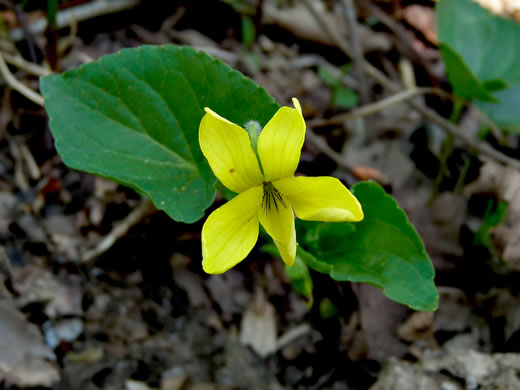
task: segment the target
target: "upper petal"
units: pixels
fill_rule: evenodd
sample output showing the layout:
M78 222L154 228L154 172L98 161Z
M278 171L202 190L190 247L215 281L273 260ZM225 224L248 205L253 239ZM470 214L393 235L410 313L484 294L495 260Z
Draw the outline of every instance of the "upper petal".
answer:
M272 184L282 193L288 197L298 218L305 220L335 222L343 222L347 221L356 222L362 220L364 216L361 205L357 199L337 178L329 177L292 177L278 180Z
M295 172L300 159L301 148L304 142L306 128L298 100L294 98L293 101L295 108L285 107L281 107L264 128L260 134L258 142L258 152L264 173L266 181L271 181L285 177L292 176Z
M226 271L244 259L252 249L257 241L259 232L258 211L263 191L262 186L257 186L243 192L213 212L206 221L202 230L202 241L203 269L209 274L219 274Z
M273 189L271 192L265 192L262 200L262 204L258 212L260 222L267 232L273 239L277 247L284 262L291 266L294 262L296 251L296 235L293 210L288 199Z
M256 156L251 147L249 137L246 131L240 127L217 114L208 108L205 108L206 112L200 123L199 132L199 141L202 152L208 161L212 170L219 180L228 188L233 191L238 193L262 183L263 176L260 170Z

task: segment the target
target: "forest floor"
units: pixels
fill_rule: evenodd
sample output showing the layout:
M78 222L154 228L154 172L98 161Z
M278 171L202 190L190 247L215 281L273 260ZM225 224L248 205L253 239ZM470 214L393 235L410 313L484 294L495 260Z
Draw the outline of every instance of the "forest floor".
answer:
M222 275L212 277L202 272L200 234L203 220L190 225L175 222L153 209L133 191L102 178L66 168L55 150L45 110L4 83L0 111L0 382L6 388L169 390L277 389L373 389L520 389L520 249L515 241L520 202L510 203L506 223L496 228L485 218L500 200L511 200L520 185L520 172L486 156L469 153L471 146L457 140L441 181L437 178L442 159L441 146L446 134L442 119L450 117L451 99L433 94L418 95L363 113L356 109L395 95L390 83L449 89L436 39L433 3L362 1L354 30L348 28L341 2L313 2L318 18L302 2L261 1L262 13L245 21L239 12L249 1L198 1L142 2L123 11L88 19L58 32L58 69L66 70L124 48L150 44L184 44L209 53L254 79L283 105L298 96L309 128L298 172L305 174L337 176L350 187L361 179L376 179L396 198L423 239L436 270L440 301L437 312L415 312L386 298L379 289L368 285L335 282L323 274L314 273L314 305L310 306L292 288L280 260L255 249L246 261ZM20 30L15 46L4 36L4 52L27 61L9 68L17 79L38 91L38 72L45 73L45 34ZM4 6L2 15L13 36L18 18L26 28L44 14L29 4L23 9ZM362 50L351 59L343 46L320 26L319 19L357 37L349 42ZM479 115L472 106L464 110L459 126L470 132L478 131ZM359 53L387 77L383 82L359 66ZM411 107L410 101L433 110L441 122ZM509 155L520 157L518 138L511 137ZM207 214L224 202L219 198Z

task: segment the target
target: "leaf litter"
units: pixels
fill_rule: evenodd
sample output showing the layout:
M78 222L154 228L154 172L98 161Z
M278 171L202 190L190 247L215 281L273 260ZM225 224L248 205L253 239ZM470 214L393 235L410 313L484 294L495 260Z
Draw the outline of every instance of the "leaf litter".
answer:
M361 134L352 122L312 129L352 164L376 170L401 204L420 233L435 264L440 293L439 309L435 314L415 313L389 301L374 287L338 284L314 274L316 303L327 297L337 309L337 316L322 318L316 306L308 309L303 298L297 296L271 257L255 249L250 262L218 278L200 273L200 225L187 226L175 223L159 213L150 213L96 259L81 264L81 254L94 247L139 203L139 195L113 183L69 170L56 158L42 112L5 88L0 145L0 232L3 255L0 265L2 292L0 302L0 377L5 386L87 389L345 389L407 389L518 388L520 324L518 289L518 172L489 161L476 168L470 184L457 193L451 180L443 180L441 195L428 203L443 133L403 103L364 119L366 132ZM338 113L331 105L332 90L318 78L318 67L326 66L339 76L348 59L332 50L329 36L309 34L302 18L304 7L275 9L272 1L266 1L265 29L260 29L249 54L240 44L238 31L208 31L196 17L195 7L187 3L178 22L160 20L155 4L138 10L153 11L160 29L144 24L138 13L131 14L136 26L130 26L127 19L114 15L114 25L89 35L81 24L75 37L61 65L68 68L126 47L149 43L181 43L198 46L252 76L281 102L298 95L309 117L328 118ZM401 67L388 58L410 61L389 30L374 28L364 10L359 16L365 55L398 80ZM430 21L431 11L423 10L425 20L413 19L410 8L405 14L414 25L410 46L426 60L435 75L443 75ZM493 260L473 249L473 235L482 223L486 205L495 198L509 203L504 223L492 228ZM301 172L310 175L333 173L352 186L355 178L308 144L302 152ZM216 1L211 10L225 19L237 17L233 9ZM344 26L340 8L324 5L319 11ZM357 78L348 73L341 79L342 87L357 88ZM371 85L374 102L393 92ZM398 3L386 2L383 6L389 15L398 15ZM425 82L423 72L416 64L410 80ZM35 78L22 70L16 75L34 83ZM175 16L179 9L166 7L164 15ZM250 54L259 60L251 63Z

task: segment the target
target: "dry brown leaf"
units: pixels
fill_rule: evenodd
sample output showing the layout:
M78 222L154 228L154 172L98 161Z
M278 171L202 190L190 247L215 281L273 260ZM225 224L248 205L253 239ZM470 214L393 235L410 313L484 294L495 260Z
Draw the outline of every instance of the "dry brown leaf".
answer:
M180 287L187 293L191 306L196 307L209 307L211 304L211 302L203 287L203 281L201 277L193 272L186 269L178 268L173 271L173 278L176 284Z
M434 337L434 316L433 312L414 312L398 329L398 335L401 339L409 342L413 342L419 340L427 340L433 347L436 343Z
M55 361L55 356L49 347L44 343L43 338L36 326L27 322L23 315L17 310L13 302L5 297L0 297L0 382L4 381L8 384L15 385L23 388L28 387L41 386L50 387L58 381L60 377Z
M263 9L263 23L267 25L277 25L292 32L296 36L300 38L328 45L336 45L336 40L331 38L328 34L321 26L303 3L304 2L295 2L294 7L279 8L270 2L265 2ZM391 49L392 45L391 41L386 34L375 32L365 25L359 24L357 28L365 52L376 51L387 51ZM329 12L325 7L324 2L315 2L314 5L315 10L329 26L333 26L331 31L343 40L347 33L346 28L340 12L336 13Z
M17 306L24 306L30 303L37 302L45 303L45 314L52 318L65 315L82 315L83 313L81 306L82 293L78 281L70 277L65 280L61 280L47 270L37 266L28 266L14 270L13 284L16 290L20 295L16 300Z
M186 386L188 382L189 377L185 374L178 374L180 375L170 377L166 377L161 380L161 390L183 390Z
M405 354L407 350L406 346L398 340L396 330L408 308L390 300L383 295L382 291L378 288L373 286L362 284L356 284L354 290L359 300L360 322L362 331L366 340L367 348L367 358L383 362L387 360L390 356L401 356Z
M353 171L352 172L358 179L363 180L374 180L382 183L383 177L382 173L378 169L360 165L358 165L353 167Z
M408 23L423 34L426 39L432 44L437 45L438 43L436 27L436 21L434 8L415 4L406 7L402 10L403 16L407 23Z
M260 357L266 357L275 352L277 348L277 344L275 310L272 304L268 302L263 291L258 288L253 299L247 308L242 319L240 330L240 340L242 344L250 346Z

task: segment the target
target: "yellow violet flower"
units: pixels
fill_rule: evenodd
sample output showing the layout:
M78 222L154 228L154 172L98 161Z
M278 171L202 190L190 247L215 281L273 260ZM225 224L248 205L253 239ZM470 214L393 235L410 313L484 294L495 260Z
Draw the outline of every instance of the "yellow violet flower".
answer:
M206 273L217 274L223 273L244 259L253 248L259 237L259 222L273 239L286 265L293 265L296 253L296 237L294 215L303 220L332 222L359 221L363 219L363 212L360 204L353 194L335 177L294 177L304 140L306 128L299 102L293 97L294 108L281 107L263 129L258 137L255 151L247 131L207 108L199 129L199 141L202 151L214 173L223 185L238 195L210 215L203 226L202 238L203 267Z

